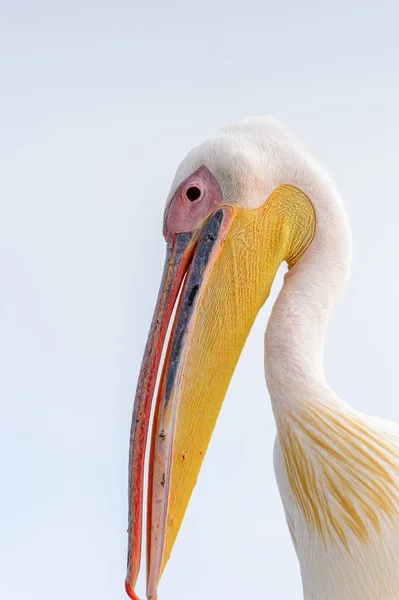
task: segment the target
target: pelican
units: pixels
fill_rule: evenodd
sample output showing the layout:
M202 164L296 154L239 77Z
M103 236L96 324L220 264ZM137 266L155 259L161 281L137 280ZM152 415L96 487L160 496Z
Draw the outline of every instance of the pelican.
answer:
M141 557L144 463L148 429L158 373L159 377L150 443L147 506L147 600L156 600L159 580L171 553L223 401L246 338L259 311L267 299L278 268L285 261L288 266L283 285L271 313L265 336L265 374L277 429L273 456L276 478L287 522L300 565L304 600L399 600L399 425L356 412L327 385L323 368L323 348L326 328L334 306L348 279L351 254L351 233L343 203L330 177L289 130L271 118L254 118L228 127L190 151L178 168L166 204L163 233L168 245L164 272L140 372L132 419L129 472L129 509L127 593L134 600ZM243 413L250 412L249 399L243 398Z

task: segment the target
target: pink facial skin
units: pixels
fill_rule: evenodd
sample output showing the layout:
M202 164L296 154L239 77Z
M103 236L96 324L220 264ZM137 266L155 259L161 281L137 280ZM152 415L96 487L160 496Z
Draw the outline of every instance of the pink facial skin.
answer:
M223 195L220 187L216 179L207 167L201 166L197 171L190 176L179 186L166 211L164 222L164 234L166 241L170 240L175 233L192 232L198 229L206 219L219 205L223 204Z

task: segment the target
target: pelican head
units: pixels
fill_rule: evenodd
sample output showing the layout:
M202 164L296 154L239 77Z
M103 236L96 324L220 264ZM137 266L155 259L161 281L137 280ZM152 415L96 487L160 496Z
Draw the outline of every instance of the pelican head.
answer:
M326 243L323 231L328 226L330 248L334 248L334 222L345 222L344 211L328 177L289 131L271 118L252 119L226 128L191 151L179 166L166 203L163 232L167 245L166 260L161 285L139 377L132 422L130 456L129 550L126 589L132 599L136 599L135 584L140 569L143 501L144 458L153 397L158 373L161 368L150 447L147 507L147 599L156 600L158 582L171 553L228 387L244 344L259 310L267 299L278 268L284 260L292 270L310 251L317 234L320 244ZM242 418L249 418L251 408L243 397ZM161 356L169 329L170 333L162 367Z

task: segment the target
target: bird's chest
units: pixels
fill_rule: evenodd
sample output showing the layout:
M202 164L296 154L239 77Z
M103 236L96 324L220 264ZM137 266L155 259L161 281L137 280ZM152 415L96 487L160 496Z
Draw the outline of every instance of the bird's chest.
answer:
M276 476L288 524L300 565L305 600L399 600L399 502L396 494L399 480L392 471L386 472L387 480L374 478L365 479L365 472L361 475L363 484L354 476L347 479L348 464L344 459L341 465L339 454L329 461L323 472L319 462L326 457L318 455L310 444L303 453L300 445L305 442L292 435L285 448L280 435L276 441L274 456ZM287 451L296 453L289 462L286 457ZM368 493L365 498L360 496L366 489ZM385 503L380 505L382 497ZM378 472L378 464L374 466Z
M315 537L311 538L299 523L298 518L295 533L298 541L297 552L302 576L304 600L397 600L399 596L399 579L398 575L399 565L397 543L389 543L388 538L377 540L366 548L362 547L354 541L350 546L349 550L329 543L325 544Z

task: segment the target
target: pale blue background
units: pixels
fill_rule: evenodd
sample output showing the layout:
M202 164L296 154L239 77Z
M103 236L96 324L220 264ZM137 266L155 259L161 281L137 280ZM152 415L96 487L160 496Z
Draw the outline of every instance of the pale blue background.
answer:
M164 244L161 233L163 203L177 164L191 147L222 126L244 117L270 113L290 123L331 171L346 201L354 232L354 262L351 283L333 319L326 347L326 369L332 386L357 408L399 421L398 372L399 237L398 148L399 64L398 11L396 2L201 1L71 0L67 2L0 0L0 411L0 597L9 600L120 600L124 598L128 437L134 388L164 258ZM284 520L272 469L273 420L263 376L263 332L272 303L281 281L281 273L272 297L253 330L232 383L189 512L160 589L160 600L241 599L301 600L299 569ZM254 419L242 420L243 402Z

